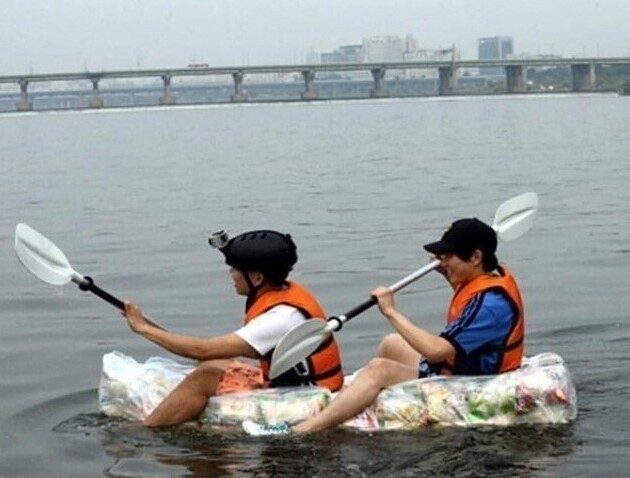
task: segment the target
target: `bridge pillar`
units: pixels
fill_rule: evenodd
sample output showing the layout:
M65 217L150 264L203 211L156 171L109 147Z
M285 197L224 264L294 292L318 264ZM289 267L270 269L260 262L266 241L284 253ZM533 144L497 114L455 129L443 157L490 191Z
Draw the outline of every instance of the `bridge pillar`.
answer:
M100 78L93 78L89 80L92 82L92 96L89 102L89 108L102 108L104 105L104 101L100 94L98 86Z
M455 92L457 84L456 69L452 66L438 68L439 78L439 96L445 96L453 94Z
M247 101L247 95L244 93L243 86L244 73L242 71L238 71L232 74L234 84L234 93L230 97L232 102L243 102Z
M572 80L572 87L573 91L578 92L590 91L594 90L596 82L595 75L595 69L593 64L571 64Z
M527 68L523 65L510 65L506 67L506 89L507 93L525 93L527 90Z
M384 80L386 72L386 68L375 68L370 71L374 79L374 88L370 90L370 96L374 98L380 98L389 97L389 92L384 86Z
M28 92L28 87L29 81L22 79L18 81L20 88L21 92L21 96L20 100L16 105L16 109L19 111L29 111L33 110L32 102L29 101Z
M177 102L176 97L172 95L170 90L171 86L172 75L168 74L165 74L161 76L163 83L163 96L159 99L160 105L175 105Z
M301 95L302 100L313 100L318 99L318 93L314 90L314 86L315 72L312 70L301 71L305 82L305 91Z

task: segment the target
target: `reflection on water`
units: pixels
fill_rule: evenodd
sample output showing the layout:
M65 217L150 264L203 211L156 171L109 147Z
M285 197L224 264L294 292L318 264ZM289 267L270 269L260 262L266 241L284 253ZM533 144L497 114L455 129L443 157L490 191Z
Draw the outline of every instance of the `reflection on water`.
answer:
M543 471L552 472L557 458L571 454L572 446L572 426L488 428L432 428L411 432L385 432L370 434L340 429L304 437L276 437L254 438L239 432L223 433L204 430L192 425L156 430L108 418L100 414L83 414L64 421L54 428L56 433L96 436L113 461L105 475L115 477L141 476L146 477L238 477L362 477L366 476L499 477L509 476L525 478L539 475Z

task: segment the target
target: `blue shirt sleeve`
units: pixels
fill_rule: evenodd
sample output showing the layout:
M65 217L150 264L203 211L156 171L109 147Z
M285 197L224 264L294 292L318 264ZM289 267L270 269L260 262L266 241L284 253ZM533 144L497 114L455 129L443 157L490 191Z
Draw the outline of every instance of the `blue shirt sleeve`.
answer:
M458 353L469 355L483 347L491 345L500 346L507 338L511 330L513 322L516 317L516 313L511 303L500 291L490 290L477 295L469 302L459 317L446 327L441 336L450 342L457 349Z

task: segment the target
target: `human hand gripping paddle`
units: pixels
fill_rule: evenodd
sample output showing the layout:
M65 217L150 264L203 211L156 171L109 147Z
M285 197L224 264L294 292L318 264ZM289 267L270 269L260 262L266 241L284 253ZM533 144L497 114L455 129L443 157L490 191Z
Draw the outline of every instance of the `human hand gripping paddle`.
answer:
M308 320L286 333L280 341L273 352L269 376L273 379L285 372L311 354L317 349L328 334L340 330L345 322L360 314L375 305L377 301L374 296L342 315L332 317L327 320ZM494 221L492 226L500 240L507 242L517 239L528 231L532 227L538 204L537 193L529 192L514 197L501 204L495 214ZM440 261L435 260L388 287L391 291L396 292L438 268Z
M82 275L74 270L63 252L50 240L24 223L16 225L15 236L15 250L20 261L28 271L41 280L52 285L62 286L70 282L75 282L81 290L91 292L121 310L125 311L125 306L122 301L95 285L92 278ZM165 328L144 317L150 324L161 329Z

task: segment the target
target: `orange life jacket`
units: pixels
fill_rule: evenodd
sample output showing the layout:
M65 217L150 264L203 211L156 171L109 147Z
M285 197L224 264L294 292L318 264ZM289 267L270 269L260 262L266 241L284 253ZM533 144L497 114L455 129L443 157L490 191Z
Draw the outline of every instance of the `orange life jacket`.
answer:
M498 266L499 275L484 274L463 285L456 290L451 300L447 315L447 324L452 323L463 311L473 297L482 292L494 289L498 289L502 291L513 305L517 315L513 323L512 328L501 350L499 373L515 370L520 367L524 351L524 307L519 288L509 270L504 266ZM454 368L454 358L446 359L440 374L451 375Z
M327 388L332 391L340 389L343 384L344 379L339 348L337 343L331 334L306 360L273 380L269 380L269 371L273 349L259 360L266 386L295 386L311 384ZM255 299L254 303L248 308L245 318L245 324L257 319L261 315L276 306L283 304L295 307L310 320L325 320L326 315L323 309L314 297L307 289L293 281L289 281L286 289L276 289L267 291Z

